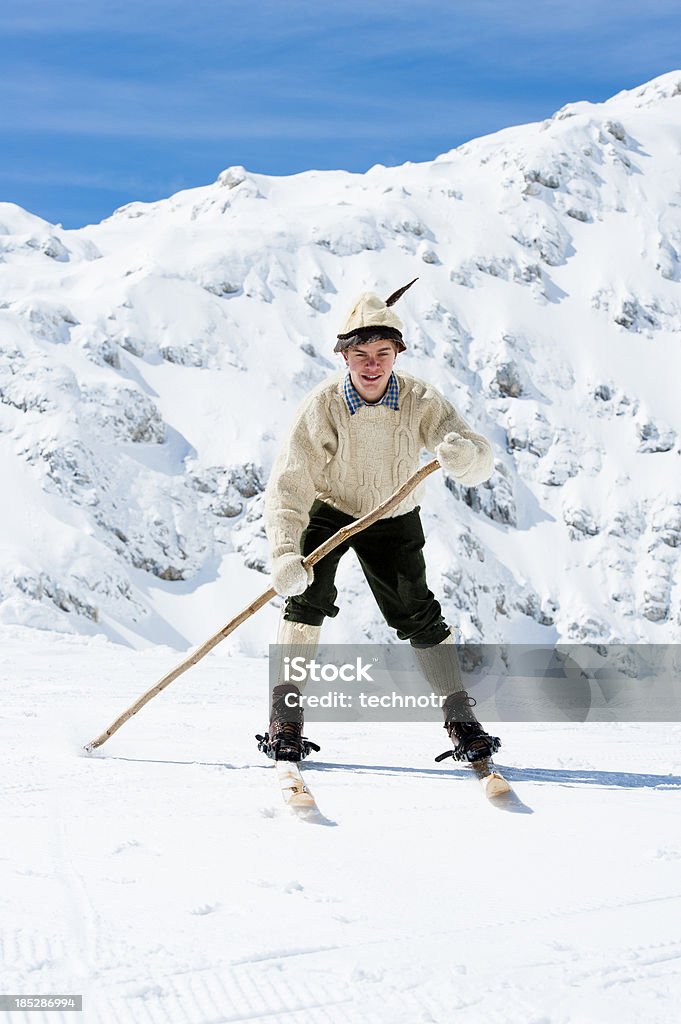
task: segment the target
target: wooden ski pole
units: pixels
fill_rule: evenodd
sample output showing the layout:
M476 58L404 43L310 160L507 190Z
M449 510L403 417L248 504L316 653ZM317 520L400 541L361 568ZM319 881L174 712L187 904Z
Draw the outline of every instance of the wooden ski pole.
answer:
M199 661L247 619L276 596L275 588L269 588L185 659L165 675L126 710L102 733L83 748L89 753L99 747L155 696L188 669ZM368 527L394 508L421 482L440 467L436 458L425 464L388 498L377 506L373 511L351 524L341 529L307 556L303 562L308 566L313 566L341 543Z

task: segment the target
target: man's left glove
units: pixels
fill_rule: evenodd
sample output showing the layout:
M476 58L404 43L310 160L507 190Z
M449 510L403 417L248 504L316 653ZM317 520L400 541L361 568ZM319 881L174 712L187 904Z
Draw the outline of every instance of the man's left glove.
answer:
M471 440L454 433L448 433L440 444L436 446L434 453L444 470L454 478L463 477L472 468L477 456L477 450L475 445Z

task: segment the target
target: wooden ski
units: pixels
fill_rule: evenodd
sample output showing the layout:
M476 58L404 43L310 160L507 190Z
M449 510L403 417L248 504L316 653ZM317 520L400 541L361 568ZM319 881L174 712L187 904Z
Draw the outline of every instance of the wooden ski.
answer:
M313 795L306 783L302 775L299 764L295 762L281 760L275 762L278 780L284 802L297 817L303 820L318 820L322 817Z
M491 758L469 763L471 767L480 781L486 796L491 800L509 793L513 792L510 784L497 769Z

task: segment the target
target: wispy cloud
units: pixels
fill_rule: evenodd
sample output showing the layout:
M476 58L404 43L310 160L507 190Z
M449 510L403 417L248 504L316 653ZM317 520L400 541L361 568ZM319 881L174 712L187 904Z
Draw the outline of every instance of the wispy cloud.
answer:
M144 197L154 198L166 191L171 187L180 187L175 180L166 178L150 178L143 175L134 175L124 174L114 171L85 172L61 168L40 170L31 167L21 166L4 163L0 167L0 183L31 185L99 190L108 192L119 191L131 192Z
M67 72L47 73L36 65L21 80L12 68L0 75L0 92L13 91L13 103L4 113L4 128L16 134L68 135L108 138L151 138L167 140L199 140L308 138L324 140L400 139L410 132L428 133L430 123L440 133L444 124L455 124L458 132L473 130L482 123L501 123L533 116L529 103L525 112L516 101L500 97L460 98L435 95L429 98L426 112L418 95L390 98L382 94L367 96L360 87L353 91L326 88L315 94L313 106L301 106L304 95L298 83L290 84L276 68L257 79L265 93L276 92L277 103L263 102L263 91L253 92L254 76L251 71L211 72L194 80L192 89L182 80L166 83L141 80L121 80ZM216 88L221 100L215 102Z
M229 0L146 0L142 9L136 0L70 0L61 4L50 0L4 0L0 12L0 29L5 37L44 36L56 41L60 36L109 34L134 36L159 41L182 38L188 46L220 46L247 61L249 56L271 50L282 63L287 59L286 49L315 40L320 49L306 53L306 60L339 56L352 59L403 57L416 54L486 59L478 45L491 44L490 57L497 60L496 44L506 40L527 46L542 39L553 56L564 52L568 60L580 59L569 44L576 38L592 42L596 54L599 38L616 49L632 32L678 51L681 16L677 0L620 0L615 7L610 0L476 0L474 5L465 0L371 0L327 0L321 8L317 0L261 0L256 6ZM519 47L509 46L503 58L513 64ZM611 47L598 51L599 62L613 59Z
M681 12L677 0L653 0L642 5L639 0L623 0L615 6L608 0L512 0L476 0L475 5L437 0L424 0L419 4L399 5L377 32L355 31L348 40L342 27L331 45L330 63L338 57L383 62L392 59L408 69L410 62L434 60L455 70L459 62L483 76L491 71L502 78L517 72L529 77L548 71L584 74L597 81L616 69L621 72L673 67L681 62ZM359 18L371 23L377 11L373 4L355 4Z

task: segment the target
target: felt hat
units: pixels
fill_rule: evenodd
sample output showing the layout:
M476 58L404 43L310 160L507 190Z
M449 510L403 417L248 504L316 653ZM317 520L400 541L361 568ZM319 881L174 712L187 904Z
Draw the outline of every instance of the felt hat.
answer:
M356 301L346 319L341 332L337 336L337 341L334 351L341 352L352 345L365 344L377 340L389 339L395 341L400 352L406 349L402 334L403 323L390 308L418 278L416 278L395 292L385 301L375 294L370 292L362 293Z

